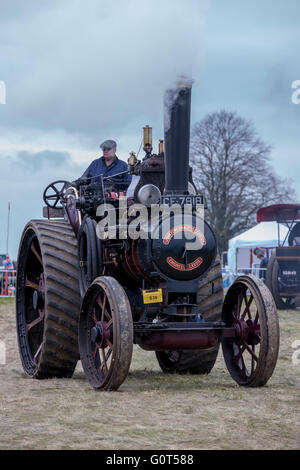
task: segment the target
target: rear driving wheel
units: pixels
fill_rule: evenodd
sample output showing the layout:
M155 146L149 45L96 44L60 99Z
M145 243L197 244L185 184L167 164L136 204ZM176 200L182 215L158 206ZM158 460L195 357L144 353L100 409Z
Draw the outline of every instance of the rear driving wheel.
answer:
M36 220L28 223L24 230L20 245L17 266L16 312L17 333L20 355L24 370L28 375L39 379L55 377L71 377L74 371L79 357L77 333L80 304L77 267L77 241L70 225L64 221L50 221Z
M127 376L131 362L133 347L133 326L131 308L125 291L113 277L102 276L95 279L87 291L83 299L79 325L79 345L81 362L87 379L94 388L100 390L117 390Z
M223 353L226 365L233 379L240 385L254 387L264 385L272 375L277 361L279 346L279 322L275 302L269 290L262 281L253 275L238 277L228 291L225 300L222 315L227 327L231 327L235 332L235 338L224 337L222 344Z

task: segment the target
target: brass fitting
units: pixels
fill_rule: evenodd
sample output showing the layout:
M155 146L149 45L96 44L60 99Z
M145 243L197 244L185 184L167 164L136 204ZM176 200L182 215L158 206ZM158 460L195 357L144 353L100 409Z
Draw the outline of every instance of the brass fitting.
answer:
M162 154L164 151L164 139L160 138L162 139L159 139L158 154Z
M130 166L135 166L138 160L137 160L135 152L131 151L133 152L130 152L130 156L128 160L129 167Z
M151 127L147 125L143 129L144 151L147 153L151 153L152 151L152 127Z

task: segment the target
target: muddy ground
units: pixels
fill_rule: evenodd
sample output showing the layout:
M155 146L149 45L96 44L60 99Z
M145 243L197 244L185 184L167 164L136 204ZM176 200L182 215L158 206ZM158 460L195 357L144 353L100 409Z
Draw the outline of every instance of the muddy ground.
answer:
M174 449L300 449L300 364L293 364L292 356L295 351L292 346L293 341L300 340L300 311L280 311L281 341L279 359L275 372L267 386L257 389L240 388L231 378L226 369L221 351L214 369L209 376L192 376L164 375L160 370L154 353L135 348L129 376L118 392L95 392L86 380L79 363L72 379L39 381L28 378L24 375L19 359L15 328L14 305L10 300L0 300L0 340L6 342L6 364L0 365L0 449Z

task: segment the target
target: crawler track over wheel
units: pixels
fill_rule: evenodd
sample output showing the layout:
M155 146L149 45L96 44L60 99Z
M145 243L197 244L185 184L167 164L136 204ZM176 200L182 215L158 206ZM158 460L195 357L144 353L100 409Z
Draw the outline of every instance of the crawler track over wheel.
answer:
M55 377L71 377L73 373L79 358L78 341L78 325L80 306L77 253L77 240L69 223L63 220L32 220L26 226L22 235L19 250L17 266L16 316L19 350L24 370L29 376L40 379Z

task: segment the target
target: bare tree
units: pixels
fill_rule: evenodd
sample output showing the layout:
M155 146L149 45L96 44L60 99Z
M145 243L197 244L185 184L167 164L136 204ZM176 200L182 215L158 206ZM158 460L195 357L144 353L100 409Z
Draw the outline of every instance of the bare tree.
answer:
M195 124L192 132L191 143L191 164L193 168L193 177L196 185L204 194L207 206L206 216L216 235L220 252L226 251L229 239L251 227L256 223L256 213L259 208L270 204L289 202L296 196L290 182L279 177L275 174L269 162L271 147L263 142L257 135L252 123L240 117L236 113L223 110L206 116L202 121Z

